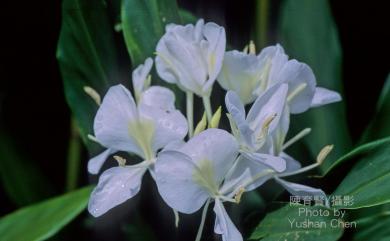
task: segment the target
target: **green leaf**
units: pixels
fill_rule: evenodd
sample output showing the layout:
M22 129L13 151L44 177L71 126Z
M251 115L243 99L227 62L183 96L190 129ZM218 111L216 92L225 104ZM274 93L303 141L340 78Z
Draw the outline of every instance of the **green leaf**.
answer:
M0 219L0 236L2 240L23 241L31 241L44 240L52 236L60 230L84 210L87 204L92 187L87 187L58 197L56 197L40 203L25 207L5 216Z
M389 138L385 139L386 143L379 145L362 157L356 165L352 169L337 188L333 195L340 195L349 196L354 199L353 205L344 207L347 209L355 209L364 207L368 207L388 203L390 202L390 192L389 188L390 182L390 151Z
M330 241L337 240L342 234L344 230L340 227L332 227L331 224L337 221L331 221L339 219L333 215L333 210L327 209L325 207L311 206L302 206L304 205L295 206L285 205L285 206L275 211L268 214L260 223L251 235L250 239L267 241L290 240L309 241L313 240L322 241ZM329 212L328 216L323 215L313 216L306 214L306 210L308 212ZM305 228L300 225L308 221L319 224L315 227L312 225Z
M382 241L390 240L390 229L388 228L390 225L390 211L385 211L375 215L362 218L363 219L356 220L357 224L357 230L353 234L352 241L365 241L369 240Z
M125 42L134 67L135 66L142 64L147 57L153 57L158 40L161 38L165 31L165 25L169 23L180 23L180 18L176 1L174 0L150 0L146 1L142 0L122 0L121 17Z
M150 0L146 1L142 0L123 0L121 7L121 15L122 29L127 49L129 53L133 67L135 67L144 62L147 57L154 57L154 53L158 42L165 32L165 26L170 23L174 23L179 24L181 21L177 4L175 0ZM184 97L184 93L178 89L178 87L161 80L154 72L152 79L153 84L161 85L168 87L174 91L176 98L176 104L179 109L183 109Z
M355 159L356 159L361 156L370 154L375 152L386 146L390 146L390 137L389 137L366 143L355 148L351 151L340 158L333 162L328 164L328 169L324 170L323 175L324 176L331 172L332 170L345 162ZM325 159L324 163L329 161L329 159Z
M0 138L0 171L2 184L7 195L13 202L19 206L24 206L43 199L49 196L54 191L54 187L52 186L50 181L46 179L44 175L34 161L26 158L23 154L22 150L18 149L15 143L2 131Z
M378 101L376 114L368 127L365 132L362 138L361 142L365 142L376 139L390 136L390 74L389 74L385 83Z
M190 12L184 9L179 9L179 15L181 19L183 24L195 24L198 19L197 17Z
M82 0L64 0L62 6L62 24L57 51L57 56L64 84L65 94L68 103L75 117L80 128L83 140L88 144L86 136L92 133L93 119L98 107L96 104L83 90L84 86L89 86L96 90L102 96L105 94L108 88L118 82L118 69L116 50L113 36L114 28L110 23L107 13L107 9L104 1ZM87 147L91 148L92 144Z
M340 71L341 67L341 50L337 30L333 19L331 13L329 5L326 0L285 0L282 5L279 22L279 32L281 39L281 43L291 57L308 64L313 70L316 76L318 85L342 93L342 84ZM291 123L295 123L293 126L294 133L308 127L312 128L312 133L307 137L304 140L314 158L324 145L334 144L334 149L328 158L334 160L350 149L351 143L346 122L346 117L344 104L342 102L314 109L303 114L295 116ZM321 166L326 170L331 162Z

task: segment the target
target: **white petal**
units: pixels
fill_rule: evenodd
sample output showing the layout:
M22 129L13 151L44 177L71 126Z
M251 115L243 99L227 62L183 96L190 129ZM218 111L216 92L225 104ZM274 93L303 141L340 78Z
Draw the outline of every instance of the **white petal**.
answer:
M279 155L286 161L287 166L285 172L290 172L295 171L301 168L301 163L296 160L287 154L283 152Z
M241 234L235 226L228 215L221 201L215 199L214 213L215 211L216 217L214 229L214 232L222 235L222 240L225 241L242 241L243 239L242 235Z
M207 49L206 53L207 57L208 69L208 79L205 86L203 88L203 92L209 92L210 89L221 69L225 51L226 45L226 36L224 28L214 23L210 22L204 25L203 32L204 37L207 42Z
M139 105L143 105L160 108L162 110L174 110L175 108L175 96L173 92L169 89L164 87L158 86L152 86L146 90L142 93L141 98Z
M141 93L149 86L145 86L145 82L147 79L147 77L152 67L153 63L153 62L152 58L147 58L145 61L145 63L140 65L133 71L132 76L133 87L135 92L140 94Z
M136 144L135 140L129 135L129 123L138 118L138 114L134 100L130 92L122 85L117 85L110 88L105 96L101 105L96 115L94 122L94 129L95 135L98 140L103 146L117 150L131 152L143 156L143 152Z
M245 144L246 145L252 147L254 142L253 136L253 132L250 128L246 120L245 119L245 111L244 106L241 102L237 94L233 91L228 91L225 97L225 104L228 111L231 115L240 133L239 140L244 142Z
M276 81L276 77L282 68L288 60L288 56L286 55L282 46L278 44L274 45L276 46L270 46L263 49L260 53L258 57L262 60L271 61L269 73L268 74L267 85L265 86L267 89L277 83Z
M255 103L252 106L247 116L247 120L251 127L256 133L260 133L267 119L273 116L275 116L270 124L269 128L269 132L271 132L279 125L279 121L286 106L286 100L288 88L287 84L279 84L281 85L276 85L269 89L256 99Z
M154 122L154 133L151 144L152 148L155 153L158 149L162 148L168 144L173 141L179 141L183 139L187 134L188 130L188 126L187 121L184 116L180 111L176 110L164 110L151 106L142 105L139 110L142 117Z
M206 162L210 162L212 170L215 183L219 185L224 178L227 172L231 167L238 154L238 145L234 137L229 133L224 130L211 128L204 131L189 140L181 149L182 152L186 153L201 170L203 170L203 166Z
M256 56L252 54L247 54L235 50L226 52L224 58L222 68L220 73L218 76L218 81L221 86L226 90L231 90L236 92L239 96L242 102L246 104L253 102L256 97L253 93L254 89L256 89L260 83L260 77L262 70L262 65L264 62Z
M290 60L285 64L276 77L277 81L283 83L287 83L289 87L289 94L293 93L301 84L306 84L306 87L293 98L290 103L290 111L295 114L305 112L310 106L315 92L316 80L313 72L311 68L307 65L303 63L299 62L295 60Z
M315 93L311 103L311 107L317 107L328 104L336 102L341 101L341 97L339 93L321 87L317 87L315 91Z
M118 151L108 148L103 152L92 158L88 161L88 172L92 174L97 174L100 170L104 163L108 158L109 156Z
M275 180L284 187L287 191L293 195L297 196L301 196L301 197L305 196L309 196L316 197L314 196L325 198L322 200L327 200L326 194L320 189L314 188L300 184L289 182L281 179L277 177L275 177Z
M286 162L283 158L276 156L271 155L262 153L257 153L243 152L242 155L251 160L255 162L259 162L272 168L273 169L278 172L282 172L286 170Z
M270 167L260 162L256 162L252 160L248 159L243 156L239 156L232 169L227 175L223 184L221 188L221 192L228 196L234 196L236 191L245 184L245 191L250 191L255 189L260 186L268 180L274 175L271 171L273 171Z
M194 212L201 208L204 203L209 197L208 192L203 188L193 181L193 176L197 169L196 165L192 162L191 158L184 154L176 151L162 151L158 157L155 166L155 173L158 190L161 196L170 207L180 212L189 214Z
M93 216L97 217L102 215L112 208L122 203L136 195L140 189L143 175L147 169L143 167L138 167L126 166L124 167L115 167L111 168L106 171L100 176L98 185L95 188L91 194L88 206L88 210Z

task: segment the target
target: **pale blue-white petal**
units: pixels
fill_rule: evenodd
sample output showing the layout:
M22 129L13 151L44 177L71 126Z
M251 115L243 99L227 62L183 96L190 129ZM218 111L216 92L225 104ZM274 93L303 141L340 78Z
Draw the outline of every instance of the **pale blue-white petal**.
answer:
M156 181L159 193L166 203L172 208L180 212L189 214L198 211L205 202L210 197L208 192L194 181L193 176L198 170L196 166L192 161L190 157L180 152L167 150L169 151L164 151L159 154L154 168L155 172Z
M92 174L97 174L100 170L104 163L108 158L110 155L118 151L109 148L92 158L88 161L88 172Z
M326 195L323 190L307 186L300 184L289 182L277 177L274 177L276 181L280 184L291 194L295 196L298 196L305 197L303 196L319 197L323 198L324 201L326 201L328 207L327 199Z
M231 115L240 133L239 140L244 142L245 144L246 145L252 147L254 142L253 133L245 119L245 111L244 106L240 100L239 96L233 91L228 91L225 97L225 104L228 111Z
M287 84L279 84L274 86L269 89L256 99L249 112L247 116L247 120L252 130L256 130L256 133L260 133L264 126L266 120L273 116L274 118L269 126L268 131L271 132L279 125L279 121L283 112L286 107L286 100L288 88Z
M226 52L224 57L223 62L222 68L217 78L220 85L226 90L231 90L235 92L239 95L240 99L244 104L248 104L254 101L257 96L254 95L254 91L260 84L260 77L263 70L262 64L263 65L265 61L263 61L253 54L248 54L235 50Z
M207 62L208 78L203 88L203 92L207 93L211 91L211 87L215 81L221 69L225 51L226 45L226 36L224 28L212 22L209 22L204 25L203 33L205 40L202 44L201 40L201 48L203 48L204 54L206 56ZM204 45L203 43L208 43Z
M152 58L147 58L144 63L144 64L139 65L133 72L132 75L132 80L134 91L139 94L143 92L148 86L144 85L146 84L145 81L146 81L153 64L153 62Z
M154 123L154 134L152 138L152 143L151 143L153 151L157 152L156 151L164 147L168 144L173 141L177 141L181 140L186 136L188 131L188 127L187 120L181 112L177 110L163 110L157 107L144 105L139 106L139 111L142 119L146 119Z
M206 171L211 171L215 182L219 187L227 172L231 167L237 156L238 152L238 144L232 135L224 130L211 128L200 133L188 141L181 149L182 152L186 153L201 170ZM212 170L205 169L211 167Z
M293 98L291 100L289 104L291 113L295 114L304 112L310 107L312 100L314 96L316 84L316 80L313 72L311 68L307 64L299 62L294 59L288 61L283 67L277 75L276 80L281 83L287 83L289 87L289 95L293 93L298 88L303 84L307 86L302 90Z
M270 167L276 171L277 172L282 172L286 170L286 162L283 158L276 156L262 153L246 152L242 152L242 155L248 159L249 159L255 162L259 162Z
M215 202L214 211L216 215L215 225L214 228L214 232L222 235L222 240L225 241L242 241L243 239L242 235L231 220L226 211L221 201L217 199Z
M270 66L267 74L265 75L269 78L266 78L266 83L262 83L263 85L263 91L271 87L275 84L277 84L276 76L288 60L288 56L285 53L283 47L279 44L275 44L277 45L267 47L263 49L262 50L258 56L261 60L265 61L269 61L271 63L268 63Z
M141 186L142 178L144 174L147 169L144 167L140 167L126 166L124 167L114 167L107 170L100 176L98 184L93 191L89 200L88 209L91 214L96 217L101 216L109 210L131 198L136 195L139 191Z
M102 103L97 112L94 122L94 130L96 138L103 146L120 151L126 151L131 152L143 157L143 152L136 143L136 142L129 132L129 123L138 119L138 112L134 100L130 92L122 85L117 85L110 88L104 98Z
M151 86L142 93L141 98L139 103L139 107L144 105L159 108L162 110L166 111L170 111L175 109L175 96L173 92L169 89L164 87L158 86Z
M256 162L245 157L240 155L234 165L227 175L221 188L220 191L225 195L233 197L240 187L244 187L246 191L250 191L255 189L260 186L268 180L274 175L274 170L268 166L260 162Z
M286 168L285 172L290 172L295 171L301 168L301 163L293 158L294 157L289 156L287 153L283 152L279 155L286 161Z
M336 102L341 101L341 97L340 94L334 91L329 90L325 88L320 87L316 87L315 93L311 103L311 107L317 107L328 104Z

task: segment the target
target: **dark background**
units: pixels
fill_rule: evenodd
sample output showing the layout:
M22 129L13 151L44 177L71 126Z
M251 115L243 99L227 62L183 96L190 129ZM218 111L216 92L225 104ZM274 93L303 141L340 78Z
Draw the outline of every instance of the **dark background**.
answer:
M53 183L59 194L64 190L67 143L69 138L70 112L64 98L62 82L55 56L56 47L61 23L61 1L48 0L46 1L22 1L2 2L0 13L1 46L0 51L1 60L0 69L0 135L9 135L21 151L38 165ZM356 141L374 112L378 95L390 69L390 45L388 8L385 1L373 1L360 4L355 1L340 1L332 0L331 7L339 32L343 53L343 77L349 127L352 135ZM224 25L227 29L230 44L241 49L250 38L250 28L253 18L254 1L216 1L204 0L200 1L180 0L179 4L197 15ZM17 208L5 195L1 188L0 193L1 202L0 211L1 216ZM271 1L270 44L273 44L272 27L276 25L275 21L278 11L279 1ZM84 178L83 183L87 183L86 162L83 162Z

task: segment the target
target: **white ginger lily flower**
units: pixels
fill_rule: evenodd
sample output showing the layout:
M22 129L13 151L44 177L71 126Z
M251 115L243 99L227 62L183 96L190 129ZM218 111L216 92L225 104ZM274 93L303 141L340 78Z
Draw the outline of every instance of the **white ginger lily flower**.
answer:
M142 178L144 174L147 170L151 171L152 176L154 176L153 170L157 151L173 141L183 140L187 133L187 123L185 118L174 106L175 97L172 91L166 88L155 86L149 88L141 94L139 104L137 106L130 92L123 85L117 85L110 88L104 98L95 118L94 129L97 141L109 149L104 153L105 157L113 150L124 151L135 154L144 159L144 161L135 165L125 165L124 160L121 160L120 166L111 168L107 170L101 175L97 186L92 193L88 207L89 212L94 216L99 216L116 206L136 195L140 189Z
M247 117L245 117L245 110L236 93L232 91L228 92L225 99L227 108L230 113L230 117L231 127L236 138L240 144L240 154L235 165L226 177L230 181L229 186L237 185L237 183L243 183L252 182L245 187L245 191L250 191L261 185L269 179L273 178L290 192L294 195L305 195L322 196L326 201L326 194L321 190L306 186L285 181L280 178L298 174L312 169L320 165L322 161L326 156L322 157L320 161L307 167L301 168L301 164L290 156L283 152L283 150L310 132L310 129L306 129L285 143L285 139L289 126L289 109L287 102L288 84L278 84L266 91L262 96L258 97L249 112ZM223 190L224 193L230 190Z
M267 145L267 140L269 139L270 133L277 133L277 136L284 136L287 131L289 122L288 108L286 102L288 88L287 84L280 84L274 86L257 99L246 117L244 106L236 92L230 91L226 94L225 101L227 109L230 112L229 119L233 133L240 145L240 153L246 157L252 159L256 162L260 162L271 167L280 172L284 171L286 168L286 163L284 159L273 153L269 153L265 151L261 152Z
M340 95L336 92L316 86L316 80L312 70L309 66L294 59L289 60L282 47L278 43L277 45L264 48L257 57L254 53L249 53L234 51L226 52L221 72L217 79L223 88L237 92L240 97L241 101L245 104L251 103L256 97L261 95L276 84L287 83L289 87L287 100L289 104L290 112L294 114L303 112L312 107L316 107L342 100Z
M141 95L150 85L151 79L149 74L153 64L153 60L151 58L147 58L144 64L139 65L132 73L132 80L135 96L138 102ZM111 148L107 148L107 149L98 155L90 159L88 163L88 172L92 174L98 174L102 166L109 156L117 152L117 150ZM93 136L89 135L88 137L93 141L101 145L103 145ZM172 94L167 94L167 98L172 98ZM100 100L98 105L100 106ZM97 97L100 99L100 96ZM97 93L94 95L98 95Z
M199 19L195 26L191 24L183 26L182 25L170 24L166 26L166 32L158 42L156 50L157 54L156 61L156 66L157 72L162 79L170 83L177 84L184 92L192 92L202 97L211 95L212 86L221 68L226 44L226 38L224 28L216 24L211 22L204 24L204 19Z
M234 186L230 187L225 187L224 180L226 175L236 159L238 152L238 144L232 135L223 130L211 128L204 131L195 136L177 150L172 150L162 151L159 155L155 167L157 184L160 195L170 207L183 213L190 214L199 210L205 203L200 230L202 229L206 212L210 201L215 201L214 210L216 217L214 232L221 234L224 241L238 241L243 240L241 235L229 217L222 203L223 201L237 202L237 200L232 198L228 198L219 191L222 189L237 190ZM200 232L198 232L197 240L200 240Z

